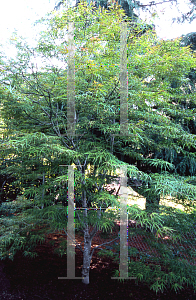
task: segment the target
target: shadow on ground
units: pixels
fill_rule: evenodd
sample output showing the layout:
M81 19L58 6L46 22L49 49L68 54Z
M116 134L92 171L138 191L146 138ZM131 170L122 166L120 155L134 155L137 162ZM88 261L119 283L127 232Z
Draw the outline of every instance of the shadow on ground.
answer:
M37 246L38 257L33 259L26 258L20 253L17 254L13 262L9 260L0 261L0 299L13 300L19 299L28 300L46 299L53 300L57 299L59 300L88 299L97 300L95 299L113 300L126 299L143 300L148 299L155 300L172 298L174 300L180 299L187 300L196 299L196 295L191 288L187 288L177 294L172 291L167 291L162 294L157 294L141 283L137 285L134 280L128 280L124 283L110 278L113 276L112 271L119 268L118 264L114 263L110 258L98 258L96 250L93 256L90 274L90 285L84 286L80 280L58 280L58 277L67 277L67 267L66 254L62 258L52 252L56 246L49 243ZM80 251L76 248L76 276L81 277L82 256Z

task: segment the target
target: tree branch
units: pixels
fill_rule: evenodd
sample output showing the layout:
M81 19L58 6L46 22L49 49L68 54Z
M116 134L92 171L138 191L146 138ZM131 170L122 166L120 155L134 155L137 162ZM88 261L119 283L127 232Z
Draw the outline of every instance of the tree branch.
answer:
M109 95L105 97L108 98L112 95L116 88L120 80L118 78L118 80L115 85L113 89L109 94Z
M91 252L91 258L93 254L95 249L100 249L98 248L102 249L103 248L99 248L102 246L110 243L120 238L121 237L118 237L108 242L106 242L97 246L95 246Z
M142 5L144 4L138 4L139 7L143 7L155 5L163 4L169 2L177 2L177 0L169 0L167 1L163 1L158 3L154 3L154 1L153 1L148 4Z

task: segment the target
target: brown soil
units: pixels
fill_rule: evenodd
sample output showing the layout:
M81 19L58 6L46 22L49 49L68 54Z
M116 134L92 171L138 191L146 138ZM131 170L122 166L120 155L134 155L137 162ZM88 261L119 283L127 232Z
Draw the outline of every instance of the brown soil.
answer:
M39 299L62 300L67 299L71 300L78 299L90 299L94 300L99 299L107 300L128 299L141 300L150 299L154 300L163 299L182 299L187 300L196 299L196 295L191 288L187 288L177 294L173 291L167 291L162 294L153 292L146 286L140 283L137 285L133 279L128 280L123 283L111 278L113 276L112 271L119 269L119 265L115 263L109 258L99 258L95 250L91 264L90 279L90 284L87 286L83 285L80 279L70 280L58 280L58 277L67 277L67 260L65 254L62 258L52 252L59 246L59 238L66 238L60 233L57 234L51 234L47 235L46 242L42 245L37 246L38 257L34 259L26 258L20 253L17 254L13 262L8 260L0 262L0 299L12 299L35 300ZM81 277L82 259L82 254L80 250L76 249L76 277ZM93 245L98 245L117 236L115 232L111 233L108 239L102 238L99 232L93 241ZM143 248L141 241L143 236L141 236L134 240L134 247ZM82 236L76 234L76 239L79 243L83 240ZM54 241L54 246L49 242L52 240ZM116 231L120 227L116 225Z

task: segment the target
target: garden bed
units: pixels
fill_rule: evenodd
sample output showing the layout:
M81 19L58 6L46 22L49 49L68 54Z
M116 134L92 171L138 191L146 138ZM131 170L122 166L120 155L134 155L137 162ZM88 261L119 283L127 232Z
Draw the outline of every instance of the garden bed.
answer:
M67 267L66 254L61 257L54 253L59 246L61 241L66 238L61 232L53 234L47 234L45 243L37 246L38 257L32 259L24 257L21 253L17 254L13 262L8 260L0 262L0 284L1 290L0 294L1 298L6 300L13 299L33 300L40 299L67 299L71 300L76 299L117 299L121 298L128 299L168 299L168 297L175 299L181 298L186 300L195 299L195 295L193 289L187 287L182 291L178 292L177 294L173 291L168 290L162 293L157 294L149 289L145 284L140 283L136 284L134 280L131 279L124 282L125 283L110 278L113 276L113 271L118 269L119 265L110 258L106 257L98 257L96 249L92 259L90 275L90 285L84 286L79 279L73 280L58 280L58 277L67 277ZM141 251L150 251L151 247L145 240L146 234L141 234L136 237L132 236L129 240L129 245ZM112 233L104 234L99 231L93 240L93 246L103 243L116 237L119 229L118 223ZM80 250L76 248L76 276L81 277L82 259L82 254ZM77 242L81 243L83 238L80 234L76 233L76 238ZM134 257L133 260L139 259L139 257ZM112 248L114 243L108 246Z

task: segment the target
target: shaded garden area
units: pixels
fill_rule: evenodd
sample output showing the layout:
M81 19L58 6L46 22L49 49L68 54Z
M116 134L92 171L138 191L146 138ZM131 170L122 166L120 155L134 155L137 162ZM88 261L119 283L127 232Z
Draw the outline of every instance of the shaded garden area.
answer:
M58 276L66 276L66 255L61 258L53 253L54 247L57 246L58 242L55 243L57 244L52 246L48 243L37 247L39 257L34 259L25 258L21 254L17 254L13 262L9 261L1 262L1 274L2 276L2 266L4 267L3 271L6 277L6 280L1 276L0 287L1 285L1 299L27 299L31 300L40 299L98 299L117 299L121 298L128 299L168 299L168 297L172 297L172 299L195 299L195 295L193 289L187 288L177 293L169 290L163 293L157 293L150 291L148 287L141 283L135 284L134 280L127 280L127 282L121 283L116 280L111 279L113 270L118 268L118 264L113 262L110 258L98 258L94 255L92 262L90 274L91 283L87 286L82 285L81 280L58 280ZM79 250L77 250L76 261L76 276L81 276L82 257ZM56 238L60 236L52 236ZM140 240L138 236L138 242Z
M195 299L196 293L192 287L184 285L184 289L180 291L175 291L169 288L163 291L156 292L149 289L149 284L144 279L138 280L125 280L125 282L120 282L111 278L114 274L114 270L119 270L119 240L113 242L102 247L103 250L95 250L92 258L90 274L90 284L86 286L79 280L59 280L58 277L67 277L67 255L66 257L67 238L63 232L47 233L47 225L42 225L25 232L27 236L35 234L44 235L45 239L34 247L38 256L33 258L25 257L23 251L18 251L13 260L6 259L0 262L1 281L0 279L1 299L52 299L118 299L123 297L125 299L166 299L171 296L174 299ZM169 236L161 237L157 237L138 222L130 219L128 229L128 244L129 262L134 263L129 265L129 269L136 267L137 263L144 263L140 270L144 275L147 271L144 266L151 268L151 271L157 265L159 270L169 273L170 268L163 263L163 256L170 248L169 257L171 263L173 255L173 264L177 266L177 262L186 258L186 264L187 272L191 272L190 265L195 265L195 258L194 253L196 245L194 233L188 232L183 241L174 241L169 239ZM96 246L116 238L120 228L118 220L111 232L106 232L98 231L92 242L92 247ZM76 277L81 277L81 272L83 261L82 252L76 248ZM76 239L77 243L81 243L85 240L80 232L76 229ZM157 276L157 280L160 279L158 273L149 273L149 277ZM14 218L18 214L12 215L6 213L6 218ZM190 223L185 225L190 227ZM156 248L158 244L161 248ZM192 253L194 258L190 258ZM182 230L183 231L181 224L179 224Z

